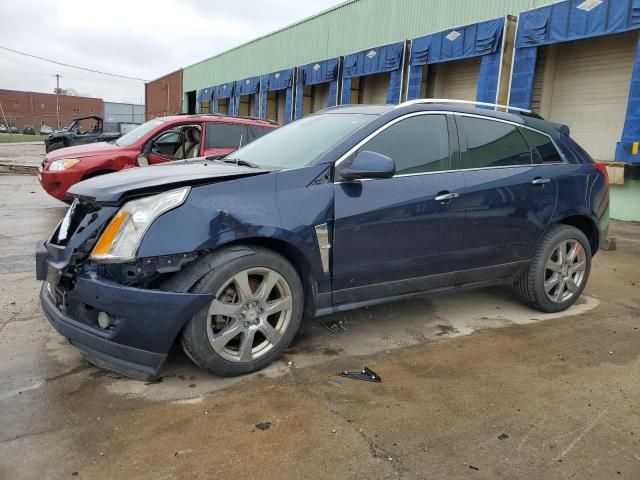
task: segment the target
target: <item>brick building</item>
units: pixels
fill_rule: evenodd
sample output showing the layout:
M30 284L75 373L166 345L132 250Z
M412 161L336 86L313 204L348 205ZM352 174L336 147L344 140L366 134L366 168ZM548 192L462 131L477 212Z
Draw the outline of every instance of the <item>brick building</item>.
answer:
M145 115L147 120L157 117L180 113L182 112L182 70L178 70L145 84Z
M51 94L0 89L0 122L16 126L20 131L24 125L32 125L38 130L43 124L55 128L60 128L68 125L75 117L94 114L101 115L104 109L103 99L63 95L58 95L59 121L56 111L56 94Z

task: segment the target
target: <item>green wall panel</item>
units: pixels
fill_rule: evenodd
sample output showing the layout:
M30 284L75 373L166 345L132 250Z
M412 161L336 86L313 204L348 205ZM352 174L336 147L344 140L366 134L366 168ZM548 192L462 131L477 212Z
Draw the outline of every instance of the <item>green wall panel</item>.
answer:
M515 15L519 12L549 3L549 0L355 0L341 5L287 27L185 68L183 78L183 88L185 92L312 62L343 55L375 46L404 40L450 28L478 22L510 14Z
M636 221L640 222L640 179L635 179L625 178L625 184L621 186L617 185L612 185L610 191L610 217L616 219L628 221Z

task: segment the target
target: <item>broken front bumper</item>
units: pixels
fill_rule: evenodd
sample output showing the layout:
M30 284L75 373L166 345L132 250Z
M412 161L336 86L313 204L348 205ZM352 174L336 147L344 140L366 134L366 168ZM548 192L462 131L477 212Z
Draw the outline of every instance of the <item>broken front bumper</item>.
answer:
M56 281L60 276L55 264L45 252L46 246L42 243L38 248L36 271L39 279L44 280L45 272L47 280L43 284L40 294L40 299L43 312L55 329L85 353L91 363L127 376L142 379L157 377L173 343L182 328L200 308L212 301L213 295L168 292L129 287L100 278L94 272L88 271L77 276L73 289L63 290ZM102 328L98 323L98 316L102 312L106 313L110 321L109 328Z

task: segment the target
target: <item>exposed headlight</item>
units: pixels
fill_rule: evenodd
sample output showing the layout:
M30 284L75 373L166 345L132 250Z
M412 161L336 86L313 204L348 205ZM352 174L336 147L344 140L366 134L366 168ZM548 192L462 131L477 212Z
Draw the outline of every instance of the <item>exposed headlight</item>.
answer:
M80 160L75 158L70 158L66 159L62 159L54 161L49 165L48 170L51 171L62 171L68 169L72 167L80 162Z
M97 242L91 255L92 260L98 262L118 263L131 261L135 259L139 245L145 233L152 223L162 214L182 204L190 191L190 186L127 202L117 213L106 228Z

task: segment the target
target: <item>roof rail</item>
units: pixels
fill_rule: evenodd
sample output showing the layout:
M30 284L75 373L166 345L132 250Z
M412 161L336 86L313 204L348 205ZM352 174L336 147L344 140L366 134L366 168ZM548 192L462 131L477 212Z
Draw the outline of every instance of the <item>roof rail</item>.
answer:
M175 114L181 116L209 116L216 117L237 118L248 119L252 120L265 122L274 125L279 125L279 123L273 120L267 119L262 118L254 116L244 116L232 115L214 112L207 113L181 113Z
M508 112L509 110L528 114L534 113L531 110L505 105L483 102L454 99L430 99L417 99L406 101L397 105L395 108L417 104L464 104L469 105L490 107L503 109Z

